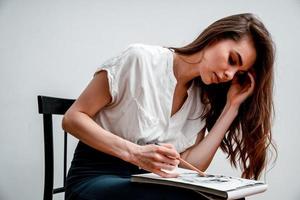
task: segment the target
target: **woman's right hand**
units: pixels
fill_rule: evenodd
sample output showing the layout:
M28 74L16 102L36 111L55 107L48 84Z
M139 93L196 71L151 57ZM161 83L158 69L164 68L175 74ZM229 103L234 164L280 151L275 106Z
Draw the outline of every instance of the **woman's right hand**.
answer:
M143 169L156 174L162 177L169 178L176 177L179 175L175 173L168 173L164 170L172 171L173 170L178 166L179 162L178 158L180 157L179 153L176 150L173 145L164 143L160 143L159 145L153 144L152 144L141 146L139 144L133 153L130 161L131 163L138 166Z

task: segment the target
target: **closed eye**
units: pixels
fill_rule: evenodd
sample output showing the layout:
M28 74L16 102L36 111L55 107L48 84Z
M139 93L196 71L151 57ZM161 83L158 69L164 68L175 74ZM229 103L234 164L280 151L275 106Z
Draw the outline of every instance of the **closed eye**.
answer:
M233 59L232 55L229 55L228 62L228 64L234 66L236 63Z

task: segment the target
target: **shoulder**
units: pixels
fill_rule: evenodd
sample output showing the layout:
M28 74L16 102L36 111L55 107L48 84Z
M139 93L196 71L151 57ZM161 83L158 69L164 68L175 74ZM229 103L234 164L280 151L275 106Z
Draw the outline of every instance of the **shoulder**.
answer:
M160 54L164 51L164 47L157 45L151 45L139 43L135 43L128 45L126 49L125 50L126 55L133 59L134 59L153 58L155 55L159 55Z

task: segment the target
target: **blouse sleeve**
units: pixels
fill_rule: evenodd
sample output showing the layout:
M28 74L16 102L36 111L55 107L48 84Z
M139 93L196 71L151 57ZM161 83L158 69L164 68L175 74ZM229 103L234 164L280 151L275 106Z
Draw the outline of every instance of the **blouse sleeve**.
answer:
M118 103L122 98L131 93L134 93L135 88L139 78L137 67L140 63L138 60L139 59L139 49L137 45L130 45L118 55L107 60L100 65L95 72L94 76L101 71L106 71L109 85L109 91L111 95L112 101L106 106L112 106Z

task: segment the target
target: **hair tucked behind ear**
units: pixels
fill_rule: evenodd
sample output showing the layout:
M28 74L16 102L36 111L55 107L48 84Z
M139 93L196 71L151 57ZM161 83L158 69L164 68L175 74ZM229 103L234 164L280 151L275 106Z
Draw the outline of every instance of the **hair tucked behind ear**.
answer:
M275 50L270 34L260 20L252 14L246 13L225 17L215 22L206 28L192 43L180 48L170 47L178 53L187 55L195 53L203 49L215 41L225 39L232 39L237 41L244 36L250 36L253 40L255 47L257 57L255 63L252 67L255 73L255 80L256 82L253 94L241 105L237 116L231 125L221 144L221 149L228 154L231 164L236 167L239 162L243 172L241 177L258 179L267 163L267 151L270 144L274 149L277 156L276 148L272 141L271 126L274 111L273 106L273 70ZM219 84L205 85L197 78L198 84L202 91L201 96L201 100L204 105L204 109L201 116L202 120L206 120L206 124L205 129L210 130L213 126L221 113L226 103L226 96L231 82Z

